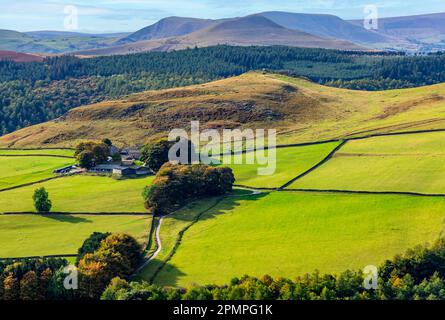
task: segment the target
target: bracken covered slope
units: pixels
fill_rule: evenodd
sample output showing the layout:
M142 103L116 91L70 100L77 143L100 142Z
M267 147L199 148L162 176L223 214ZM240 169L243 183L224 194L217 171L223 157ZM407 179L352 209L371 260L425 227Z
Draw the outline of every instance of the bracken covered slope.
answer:
M269 128L278 130L278 144L295 143L333 139L379 133L445 128L445 84L411 89L370 92L345 90L318 85L305 80L285 77L280 75L251 72L241 76L195 86L157 91L149 91L133 95L121 100L104 102L71 110L63 117L53 121L23 129L0 138L0 147L71 147L81 140L109 138L119 145L138 146L148 141L165 135L173 128L189 128L191 120L200 120L202 128Z

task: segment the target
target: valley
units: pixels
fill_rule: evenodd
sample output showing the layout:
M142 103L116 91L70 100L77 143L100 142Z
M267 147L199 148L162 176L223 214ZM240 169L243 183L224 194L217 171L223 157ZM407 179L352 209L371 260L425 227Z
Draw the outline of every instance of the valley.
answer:
M0 306L39 312L36 308L21 308L12 301L81 302L96 308L102 306L111 313L142 308L145 315L167 318L181 314L207 317L224 315L261 318L263 310L273 310L270 318L283 319L283 307L289 308L295 318L306 306L315 317L320 310L330 312L329 304L305 304L311 300L336 302L347 309L340 314L358 314L349 307L361 301L445 301L445 6L435 1L416 4L391 0L376 3L323 1L274 2L156 1L27 1L3 2L0 23ZM115 301L139 301L124 309ZM395 304L398 316L411 308ZM75 310L86 314L83 306Z

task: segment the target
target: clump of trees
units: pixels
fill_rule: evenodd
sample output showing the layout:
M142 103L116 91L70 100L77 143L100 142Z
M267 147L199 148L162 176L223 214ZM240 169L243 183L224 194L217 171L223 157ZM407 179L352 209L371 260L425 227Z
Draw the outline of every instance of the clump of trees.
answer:
M0 300L37 300L56 299L53 292L56 292L56 285L53 280L54 276L58 270L67 265L66 259L25 259L20 261L14 260L0 261Z
M92 234L84 241L82 245L78 250L78 254L76 259L76 263L80 263L79 262L85 255L89 253L93 253L99 249L102 241L106 239L107 237L111 235L111 233L107 233L95 232Z
M82 298L91 299L98 299L111 280L117 275L122 278L128 278L138 266L142 258L142 248L134 238L125 234L112 234L100 241L99 247L94 251L90 253L85 253L78 263L79 279L79 293ZM90 238L90 243L94 248L94 243L97 239L97 235Z
M35 190L33 196L34 206L38 213L47 213L51 210L52 206L52 202L49 198L49 194L48 193L44 187L42 187Z
M109 145L104 142L86 141L88 142L82 142L77 145L75 151L75 156L78 161L80 167L88 169L96 165L104 163L107 161L109 156L110 156Z
M145 188L143 195L146 208L150 210L155 214L166 214L169 210L173 210L185 204L188 200L201 197L222 195L231 191L235 180L232 169L224 167L213 167L206 165L183 165L166 163L159 170L151 186Z
M86 299L99 299L102 293L113 277L117 276L124 279L131 275L138 266L142 258L142 249L134 238L125 234L94 233L87 239L79 250L80 258L77 263L78 269L78 290L69 290L64 287L64 282L68 274L63 270L69 263L64 259L42 259L29 258L25 259L0 261L0 300L63 300Z
M348 270L338 275L323 275L316 271L293 280L282 278L273 278L267 275L260 278L246 276L235 278L228 284L224 286L207 285L203 286L193 286L186 289L182 288L167 288L156 286L146 283L133 282L129 283L122 279L114 278L102 295L102 299L107 300L445 300L445 240L441 239L435 245L430 248L423 246L410 250L406 254L398 256L391 260L386 261L379 269L378 288L367 290L364 286L365 277L362 272L357 272Z
M155 172L158 172L163 165L169 161L169 151L175 142L171 142L165 139L160 139L160 140L150 143L144 146L141 151L141 156L140 160L146 164L149 168Z

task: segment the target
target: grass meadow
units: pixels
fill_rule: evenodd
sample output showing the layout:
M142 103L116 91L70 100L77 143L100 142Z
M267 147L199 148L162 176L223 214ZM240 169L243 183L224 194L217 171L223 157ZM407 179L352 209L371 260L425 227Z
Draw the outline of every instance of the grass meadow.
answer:
M52 211L57 212L92 213L99 212L121 213L126 212L145 212L144 203L142 196L143 189L153 181L154 177L146 177L137 179L117 180L109 177L93 176L72 176L52 180L43 183L4 192L0 192L0 212L34 212L34 207L32 197L35 189L41 187L45 187L48 192L53 205Z
M0 258L33 256L46 255L71 254L76 254L78 249L86 238L94 232L120 232L127 233L134 236L141 243L146 243L151 221L151 216L133 216L113 215L103 216L81 215L55 215L43 216L35 214L25 215L0 215Z
M74 150L68 149L0 149L0 156L5 155L18 155L16 156L23 155L29 156L32 155L42 155L57 156L74 157Z
M232 277L238 277L246 274L257 276L267 274L292 278L318 269L322 272L338 273L348 269L361 269L368 265L378 265L385 260L416 245L434 241L442 231L445 208L445 199L387 195L360 195L282 192L271 192L254 196L228 197L214 209L205 214L200 221L186 232L176 253L166 266L155 279L155 283L163 285L186 286L195 283L203 284L210 283L223 284L229 282ZM176 238L178 228L164 224L161 230L163 239ZM174 226L185 218L184 216L175 223L172 216L170 225Z
M254 165L246 163L246 154L233 156L228 166L232 168L236 179L236 184L253 187L274 188L280 187L300 174L306 171L315 165L328 155L332 150L336 148L339 142L333 142L316 145L297 147L276 149L276 169L274 174L270 175L258 175L258 168L265 168L267 165L261 165L256 162ZM244 164L234 164L236 160ZM264 155L267 156L267 150Z
M308 175L292 184L289 188L343 190L414 192L432 194L445 194L445 133L421 133L423 134L379 137L362 140L350 141L336 153L330 161Z
M74 159L51 157L34 156L16 157L0 156L0 189L3 189L28 183L33 182L52 177L54 176L53 170L67 165L74 164Z

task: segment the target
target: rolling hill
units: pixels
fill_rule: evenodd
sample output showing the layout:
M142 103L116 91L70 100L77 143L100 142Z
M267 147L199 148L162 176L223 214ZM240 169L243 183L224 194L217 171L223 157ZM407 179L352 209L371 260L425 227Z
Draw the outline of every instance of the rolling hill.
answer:
M144 28L122 38L115 42L116 45L146 40L150 40L166 38L186 35L198 30L205 28L217 23L215 20L191 18L175 17L169 17L161 20L154 24Z
M292 30L285 28L266 18L258 15L247 16L247 17L225 20L219 22L181 37L174 37L162 39L139 41L119 46L95 50L82 51L77 53L84 55L101 55L124 54L151 51L168 51L184 49L190 47L206 47L221 44L225 44L239 46L255 46L253 45L265 46L280 45L284 46L352 50L363 50L365 48L343 40L321 38L302 31Z
M431 14L410 16L386 18L381 18L378 22L379 24L377 32L383 35L404 39L416 44L420 47L426 49L430 48L441 49L445 49L445 13L437 13ZM363 20L352 20L351 23L359 26L363 25Z
M35 55L20 53L12 51L0 51L0 60L7 60L17 62L39 62L43 61L43 57L36 55Z
M443 115L445 96L445 84L409 89L370 92L339 89L318 85L302 79L290 78L278 75L251 72L241 76L195 86L164 90L142 92L117 101L109 101L73 109L57 120L29 127L1 137L0 147L40 147L73 146L81 140L92 139L111 138L118 146L141 145L149 140L165 135L173 128L188 128L191 120L200 120L202 128L273 128L278 130L278 144L335 139L344 137L363 136L377 133L445 128L445 119Z
M258 14L284 27L289 29L302 31L321 37L345 40L360 44L376 46L394 41L394 39L378 33L364 29L361 25L352 24L334 15L320 14L304 14L284 12L266 12Z
M0 50L21 52L22 53L60 54L61 53L100 48L108 46L119 38L126 34L109 34L99 35L71 32L49 31L39 31L22 33L20 32L8 30L0 30Z

